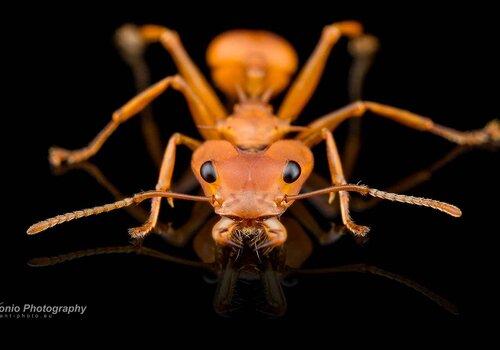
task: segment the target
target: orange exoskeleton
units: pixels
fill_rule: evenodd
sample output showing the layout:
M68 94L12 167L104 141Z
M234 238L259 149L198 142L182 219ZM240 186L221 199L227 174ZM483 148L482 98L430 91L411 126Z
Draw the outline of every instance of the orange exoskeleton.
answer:
M213 237L218 244L240 246L243 242L242 236L251 237L257 248L281 246L286 239L286 229L279 220L281 214L296 200L322 194L329 194L331 203L338 191L342 220L345 226L356 235L366 235L368 228L354 223L349 214L349 191L390 200L431 207L457 217L462 213L454 206L434 200L388 193L362 186L347 184L333 134L337 126L347 119L362 117L367 111L417 130L429 132L461 145L480 145L498 141L500 137L499 125L496 119L480 130L463 132L439 125L430 119L405 110L373 102L359 100L317 119L305 126L292 125L315 91L332 48L343 35L353 42L352 47L362 54L374 49L376 42L373 37L366 35L358 22L346 21L326 26L314 51L295 79L276 113L269 101L287 87L298 66L297 54L291 45L281 37L265 31L243 30L230 31L217 37L208 48L207 59L215 85L224 93L232 104L232 111L227 111L212 88L186 52L177 33L164 27L151 25L140 26L126 25L119 30L118 37L121 47L132 55L140 55L149 43L160 42L170 53L179 71L179 75L166 77L139 94L113 113L112 119L88 146L76 151L52 148L49 157L52 165L80 162L94 155L119 125L138 113L170 87L181 92L188 105L194 121L204 141L199 141L178 133L171 136L165 151L155 191L146 192L111 204L61 215L31 226L27 233L34 234L63 222L112 210L151 199L152 203L149 219L142 226L129 230L134 238L143 237L156 227L162 198L167 197L171 205L174 198L209 202L221 219L213 228ZM176 147L183 144L193 150L192 169L206 196L195 196L170 192L175 159ZM300 194L301 188L313 169L313 156L310 148L325 140L332 187L316 191Z

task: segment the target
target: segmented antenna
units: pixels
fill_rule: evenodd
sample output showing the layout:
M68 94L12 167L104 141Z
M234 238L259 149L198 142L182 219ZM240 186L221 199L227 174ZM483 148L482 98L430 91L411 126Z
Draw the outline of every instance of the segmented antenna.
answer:
M415 205L429 207L446 213L454 217L459 217L462 215L462 211L457 207L448 203L443 202L427 198L417 197L386 192L380 190L374 189L370 189L368 193L371 196L387 200L405 203Z
M285 197L283 201L299 200L319 195L333 193L341 191L357 192L363 195L368 195L386 200L393 201L415 205L428 207L445 213L454 217L459 217L462 215L462 211L457 207L448 203L443 202L427 198L417 197L386 192L368 187L363 185L355 185L348 184L344 185L333 186L310 192Z
M28 234L32 235L48 229L56 225L66 222L81 218L99 214L111 211L132 205L134 202L134 198L125 198L125 199L112 203L87 209L79 210L64 214L53 217L39 222L29 227L27 231Z
M189 195L180 193L157 191L147 191L122 200L96 207L75 211L44 220L33 225L28 228L27 233L31 235L36 234L59 224L74 220L115 210L135 204L137 204L147 199L162 197L160 198L169 198L194 201L204 201L208 202L212 201L212 197Z

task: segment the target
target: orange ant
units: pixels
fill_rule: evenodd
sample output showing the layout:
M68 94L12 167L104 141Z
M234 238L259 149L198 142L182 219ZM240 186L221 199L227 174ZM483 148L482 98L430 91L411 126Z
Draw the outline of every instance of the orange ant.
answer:
M136 204L148 199L152 200L149 218L143 225L129 231L133 238L142 238L155 228L159 215L161 198L165 196L172 207L174 199L209 202L221 217L212 230L212 237L218 245L242 246L244 237L250 236L258 249L281 246L286 240L286 229L279 218L294 201L328 193L330 204L338 193L343 224L356 235L365 236L369 229L354 222L349 215L349 192L356 192L378 198L434 208L456 217L462 216L460 209L452 205L434 200L384 192L364 186L347 184L332 131L346 119L362 117L367 111L417 130L429 132L461 145L481 145L500 140L500 127L496 119L481 130L462 132L435 123L430 119L411 112L375 102L357 101L317 119L305 127L292 125L315 91L332 47L343 35L363 46L374 44L356 21L345 21L326 26L314 51L292 84L276 114L269 101L287 87L298 64L297 53L285 39L267 31L234 30L222 34L212 41L207 51L207 60L216 86L231 100L237 101L230 115L185 50L177 33L164 27L152 25L123 27L121 34L126 46L139 49L150 43L159 42L169 51L181 75L166 77L139 94L113 113L112 119L88 146L74 152L55 147L49 151L50 163L55 166L80 162L94 155L119 125L137 114L168 89L173 88L183 94L203 141L176 133L170 138L164 154L156 190L142 193L113 203L57 216L35 224L28 229L28 234L34 234L64 222ZM205 194L201 196L170 192L176 149L181 144L194 151L191 162L192 169ZM311 147L325 140L332 186L306 193L299 194L304 183L312 172L314 162ZM291 133L296 133L293 138L286 138Z

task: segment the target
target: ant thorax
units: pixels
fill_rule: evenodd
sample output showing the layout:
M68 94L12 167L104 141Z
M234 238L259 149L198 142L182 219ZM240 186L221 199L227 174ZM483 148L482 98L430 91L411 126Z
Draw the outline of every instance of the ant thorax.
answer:
M253 151L260 151L266 148L274 142L282 138L289 131L289 123L276 117L273 113L272 106L266 103L259 101L239 103L234 106L233 114L224 120L218 123L217 128L223 138L229 141L242 150Z

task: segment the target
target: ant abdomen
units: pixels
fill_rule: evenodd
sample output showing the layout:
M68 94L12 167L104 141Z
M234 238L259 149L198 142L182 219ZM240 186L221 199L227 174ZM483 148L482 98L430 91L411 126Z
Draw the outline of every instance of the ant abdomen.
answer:
M260 30L232 30L217 36L211 43L207 51L207 61L212 71L212 76L216 86L227 95L234 98L238 93L237 88L242 89L247 95L255 97L260 95L267 91L271 91L273 95L279 93L289 84L290 78L297 68L297 55L295 50L287 40L273 33Z

